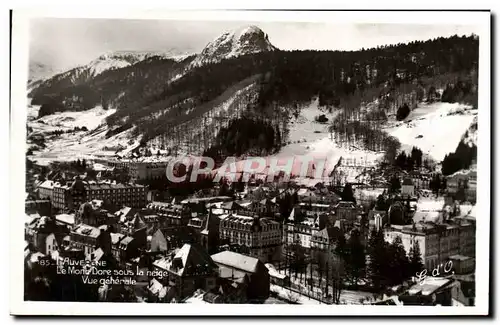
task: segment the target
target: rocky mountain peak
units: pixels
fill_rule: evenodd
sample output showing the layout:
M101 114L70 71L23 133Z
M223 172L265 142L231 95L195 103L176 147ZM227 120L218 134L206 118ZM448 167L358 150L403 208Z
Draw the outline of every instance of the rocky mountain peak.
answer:
M270 43L268 36L258 26L250 25L228 32L224 33L208 44L192 63L193 67L205 64L218 62L225 59L242 55L277 50L275 46Z

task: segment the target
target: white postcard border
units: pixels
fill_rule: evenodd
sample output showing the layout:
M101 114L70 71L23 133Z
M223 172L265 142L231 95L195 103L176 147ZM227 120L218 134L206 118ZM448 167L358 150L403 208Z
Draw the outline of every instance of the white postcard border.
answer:
M421 315L484 315L488 313L490 246L490 152L490 100L491 96L490 67L490 12L361 12L357 11L339 12L287 12L269 11L264 12L248 11L217 11L161 12L157 9L142 11L102 5L99 10L86 8L42 8L26 11L14 11L12 33L12 84L10 170L10 288L11 314L24 315L240 315ZM214 20L276 21L297 21L351 23L457 24L466 25L477 25L479 29L480 48L479 71L479 106L481 110L478 116L478 179L477 200L478 212L476 244L476 306L472 307L383 306L331 305L310 306L278 305L228 305L150 304L128 303L107 303L31 302L23 300L23 236L24 195L25 177L24 166L26 147L26 88L28 72L28 18L41 16L76 18L116 18L157 19Z

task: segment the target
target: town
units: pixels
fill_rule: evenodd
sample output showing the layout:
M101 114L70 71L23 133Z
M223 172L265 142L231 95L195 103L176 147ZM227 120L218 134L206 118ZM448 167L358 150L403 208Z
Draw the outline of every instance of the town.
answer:
M476 169L474 161L469 172L460 171L446 177L423 165L415 148L415 155L396 158L396 162L407 159L407 163L393 166L382 165L366 167L342 158L328 176L320 179L309 176L284 180L281 174L269 183L252 174L246 183L240 175L232 182L225 178L215 183L200 176L195 183L172 184L166 178L167 156L87 159L39 165L27 159L25 219L25 300L154 302L161 303L342 304L473 306L475 297ZM76 272L76 266L89 264L94 268L93 274L124 275L90 282ZM73 265L74 274L62 274L57 268L64 264ZM363 181L340 176L341 172L363 175ZM179 176L190 172L189 168L178 168Z

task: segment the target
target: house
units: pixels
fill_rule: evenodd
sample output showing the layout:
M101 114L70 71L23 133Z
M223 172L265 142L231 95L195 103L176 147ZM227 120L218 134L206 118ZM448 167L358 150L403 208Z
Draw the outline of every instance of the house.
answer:
M45 255L49 255L54 251L56 251L63 246L63 238L70 232L66 226L61 226L56 223L55 219L44 216L40 217L31 218L25 225L25 236L27 241L38 251Z
M270 280L271 284L275 284L281 286L285 286L289 284L290 280L289 276L285 274L279 273L273 265L269 263L266 263L265 265L269 272Z
M332 226L324 228L323 230L318 231L312 236L311 241L311 248L319 250L326 250L328 249L337 242L339 237L343 235L343 233L339 227L330 227Z
M196 244L185 244L174 253L153 262L153 267L156 271L167 276L160 279L161 283L173 289L176 301L180 301L193 294L198 289L202 289L206 291L210 291L216 287L216 282L218 267L202 247Z
M107 200L112 204L119 207L124 206L129 206L137 208L141 208L146 206L147 187L136 184L126 184L106 182L88 182L77 178L71 185L69 191L72 201L75 206L79 206L86 201L90 201L95 199L100 200Z
M244 283L248 281L247 297L249 301L255 300L258 301L269 297L270 287L270 280L269 271L259 259L234 252L228 251L224 251L211 256L212 260L219 266L219 277L223 279L230 279L233 281L237 280Z
M473 257L456 254L458 255L453 255L449 257L449 259L453 264L453 268L455 273L458 274L465 274L474 272L475 268L475 260Z
M471 167L471 170L462 170L455 173L447 177L447 183L446 181L447 189L448 193L457 197L457 199L464 200L471 202L476 202L477 184L477 172L474 167Z
M201 243L201 232L204 228L204 225L208 216L204 215L199 215L196 213L192 213L193 217L189 220L189 222L187 226L192 230L192 233L196 236L195 241Z
M304 248L306 252L309 252L311 248L311 239L314 233L319 230L319 218L314 218L308 217L304 220L300 222L295 222L295 215L296 209L293 209L285 225L284 224L285 230L284 239L287 245L297 243Z
M95 251L98 248L102 248L105 253L111 253L111 238L110 233L106 226L102 226L98 228L83 224L79 224L71 231L70 235L71 241L71 245L76 248L83 250L84 254L88 255Z
M224 214L228 214L232 213L236 214L242 211L247 210L245 208L238 203L234 201L228 201L230 202L226 202L221 205L221 209L222 209Z
M368 224L369 232L373 231L372 230L372 229L381 230L387 223L388 225L388 216L387 212L378 210L370 210L368 214Z
M196 240L191 232L189 227L176 227L173 226L169 227L161 228L157 230L152 234L151 239L150 246L151 252L165 252L172 249L181 247L187 243L195 243Z
M118 233L110 233L111 245L111 250L112 254L116 261L120 261L121 257L121 251L119 246L119 242L124 238L126 237L125 235Z
M354 202L346 201L341 201L336 205L334 206L335 218L337 220L344 219L349 222L354 223L357 219L357 217L360 211Z
M56 183L55 182L50 180L46 180L38 186L38 195L40 199L50 199L52 198L53 188Z
M200 234L200 238L202 247L210 254L215 253L219 246L220 240L220 232L219 234L221 220L218 215L215 214L211 208L208 215L205 219L203 229Z
M257 216L231 215L222 215L219 230L221 244L225 243L236 250L243 252L251 256L258 258L263 262L275 261L281 259L282 241L282 231L279 223L273 220L266 218Z
M116 243L116 247L117 253L114 252L113 256L118 256L117 261L123 265L131 259L139 256L140 249L137 244L134 238L129 236L124 236Z
M452 306L452 292L455 285L453 279L438 277L427 277L422 281L412 286L404 293L398 299L403 302L403 305L419 305L436 306L434 305L448 306Z
M115 226L118 222L118 217L113 214L109 213L105 208L105 203L100 200L93 200L88 202L83 203L75 213L75 219L74 223L79 224L81 223L96 227L103 225Z
M384 234L386 242L392 242L396 237L400 237L406 252L409 253L411 248L415 245L419 245L420 252L424 266L430 271L440 264L448 261L451 257L459 255L471 257L475 257L475 226L468 222L461 222L453 220L451 222L439 224L423 222L403 226L397 225L392 225L384 229ZM463 265L464 269L468 269L473 260L466 260ZM459 263L458 266L462 267Z
M405 178L403 181L401 188L401 194L404 196L412 197L415 196L415 186L411 178Z
M56 222L57 224L66 226L70 228L72 228L75 224L75 214L59 214L55 216Z

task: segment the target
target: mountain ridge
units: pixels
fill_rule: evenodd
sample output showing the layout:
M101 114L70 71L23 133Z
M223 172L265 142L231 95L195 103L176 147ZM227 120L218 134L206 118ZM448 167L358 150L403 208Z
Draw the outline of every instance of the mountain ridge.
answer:
M199 55L198 54L191 64L191 67L198 67L205 64L216 63L222 60L243 55L269 51L274 51L278 49L270 43L267 35L258 27L254 25L249 25L226 32L222 34L206 45Z
M227 32L218 37L229 45L212 57L215 61L192 67L192 62L198 58L193 55L179 62L158 57L152 57L129 66L108 70L88 80L82 79L78 86L68 83L38 89L32 105L42 105L40 111L50 115L53 111L84 110L100 105L104 108L116 108L115 113L106 117L106 129L102 132L112 135L128 132L127 138L140 139L141 146L153 141L164 147L186 147L198 150L208 149L220 130L227 127L235 119L252 117L257 120L269 120L269 126L274 129L274 142L277 146L287 140L287 130L291 115L310 103L311 98L318 97L318 106L331 111L341 109L347 113L346 117L349 122L364 103L370 102L377 103L376 110L384 110L389 114L394 114L403 101L416 96L418 81L424 81L426 90L431 86L441 89L451 80L467 74L477 66L478 54L477 40L469 37L451 37L352 52L332 51L293 51L269 50L246 53L233 51L233 41L239 44L243 33ZM43 104L52 105L49 99L55 101L55 110L43 110ZM264 32L256 32L259 40L269 41ZM451 77L441 78L447 73L452 73ZM250 37L256 34L250 30ZM80 106L82 100L88 102Z

